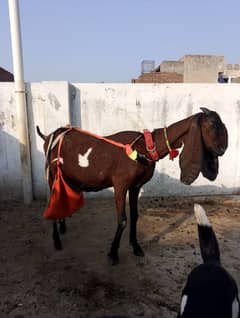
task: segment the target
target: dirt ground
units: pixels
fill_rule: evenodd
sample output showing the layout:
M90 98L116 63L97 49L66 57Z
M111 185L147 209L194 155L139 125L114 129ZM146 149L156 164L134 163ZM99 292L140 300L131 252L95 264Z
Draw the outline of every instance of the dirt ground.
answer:
M103 316L152 317L171 318L176 316L179 306L181 291L190 270L201 261L197 236L197 229L193 213L193 202L201 203L206 209L219 241L223 263L240 286L240 273L239 269L240 257L239 249L240 235L240 198L236 197L160 198L145 198L140 200L140 214L138 230L139 239L145 252L145 257L141 258L134 256L128 244L128 228L124 233L119 253L120 263L116 266L111 266L107 260L107 255L116 227L116 218L113 199L87 199L85 207L68 220L68 230L63 239L63 251L54 251L51 235L51 223L43 219L42 214L45 202L36 202L26 207L21 202L0 202L0 220L1 224L0 239L0 317L15 317L74 318L87 317L94 318Z

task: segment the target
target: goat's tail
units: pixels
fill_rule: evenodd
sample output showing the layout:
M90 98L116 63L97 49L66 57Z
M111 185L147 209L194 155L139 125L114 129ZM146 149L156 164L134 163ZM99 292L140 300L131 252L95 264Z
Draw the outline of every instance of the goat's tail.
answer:
M39 126L36 126L36 129L39 136L45 141L47 140L47 136L44 135L40 130Z
M201 253L204 263L213 261L214 262L220 263L220 255L219 248L216 236L208 219L205 211L202 206L198 204L194 204L194 211L198 226L198 229L200 248Z

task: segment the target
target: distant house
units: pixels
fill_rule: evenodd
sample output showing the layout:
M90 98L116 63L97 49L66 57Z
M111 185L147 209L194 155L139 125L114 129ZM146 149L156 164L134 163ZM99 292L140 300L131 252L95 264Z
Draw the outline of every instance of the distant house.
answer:
M183 64L182 62L172 61L163 61L159 66L155 68L155 61L143 60L141 64L141 72L140 76L136 79L132 79L132 83L182 83L183 81ZM168 66L170 67L166 67L166 63Z
M147 60L143 61L141 67L141 75L136 79L131 80L134 83L215 83L219 82L219 74L221 74L224 80L223 82L238 82L240 77L240 64L225 64L224 60L224 56L206 55L187 55L176 61L163 61L159 66L155 68L155 62Z
M5 68L0 67L0 82L12 82L14 81L14 77L13 74L4 69Z

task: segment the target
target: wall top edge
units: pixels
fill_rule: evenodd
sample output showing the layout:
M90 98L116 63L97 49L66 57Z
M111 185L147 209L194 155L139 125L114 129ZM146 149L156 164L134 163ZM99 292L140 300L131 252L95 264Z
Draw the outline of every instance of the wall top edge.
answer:
M194 86L198 86L196 85L205 86L219 86L224 87L235 86L239 86L240 84L240 83L224 83L226 84L220 83L169 83L136 83L116 82L106 82L102 83L94 82L78 82L58 81L40 81L38 82L26 82L24 83L28 85L41 84L47 84L51 85L56 84L64 84L90 86L96 86L94 85L103 86L109 85L114 86L137 86L135 87L144 86ZM0 86L3 87L9 87L14 86L15 82L0 82Z

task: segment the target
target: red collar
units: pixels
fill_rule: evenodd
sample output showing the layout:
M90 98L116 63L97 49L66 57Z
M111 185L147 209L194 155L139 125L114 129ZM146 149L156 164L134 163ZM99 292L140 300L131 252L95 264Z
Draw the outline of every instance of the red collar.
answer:
M144 132L143 130L146 146L146 148L152 160L155 161L159 160L159 155L156 149L156 146L154 142L152 137L152 133L149 130L145 129L144 128Z

